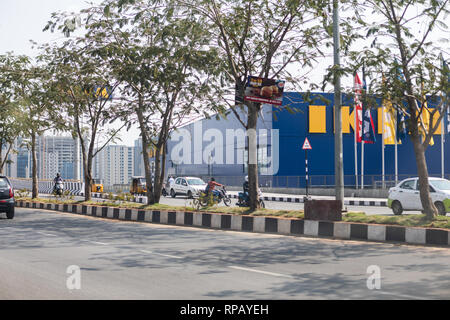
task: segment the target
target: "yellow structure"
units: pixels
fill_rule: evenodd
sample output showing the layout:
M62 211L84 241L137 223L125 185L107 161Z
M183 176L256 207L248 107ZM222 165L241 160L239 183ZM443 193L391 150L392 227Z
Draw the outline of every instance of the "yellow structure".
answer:
M132 194L144 194L147 192L146 187L146 181L144 177L132 177L131 181L130 192Z
M91 191L94 192L98 192L103 193L103 181L99 179L93 179L93 181Z

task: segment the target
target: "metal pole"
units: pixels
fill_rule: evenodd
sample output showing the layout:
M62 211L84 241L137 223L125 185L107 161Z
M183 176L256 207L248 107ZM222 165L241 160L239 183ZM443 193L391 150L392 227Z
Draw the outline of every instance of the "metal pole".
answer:
M445 158L445 154L444 145L445 139L444 130L447 128L444 128L444 120L445 114L444 116L441 120L441 177L444 178L445 178L445 172L444 168Z
M362 141L361 150L361 189L364 189L364 147L365 143L366 142Z
M397 121L398 117L398 109L396 108L395 126L394 134L395 138L395 185L397 185L398 179L398 149L397 134L397 130L396 130L398 125Z
M358 160L357 147L357 135L356 137L357 129L357 108L355 103L354 112L354 125L355 123L354 132L354 147L355 173L355 189L358 189L358 165L357 158Z
M341 200L342 205L344 202L344 193L343 160L342 130L341 102L341 86L340 73L340 50L339 17L339 0L333 0L333 21L334 67L335 71L334 78L334 100L335 142L335 174L336 200Z
M306 182L306 197L308 197L308 184L309 180L308 173L308 160L307 155L308 151L306 148L305 153L305 166Z
M384 126L384 120L385 115L384 111L384 107L383 105L381 110L382 114L382 187L384 190L385 186L385 152L384 135L384 131L385 133Z

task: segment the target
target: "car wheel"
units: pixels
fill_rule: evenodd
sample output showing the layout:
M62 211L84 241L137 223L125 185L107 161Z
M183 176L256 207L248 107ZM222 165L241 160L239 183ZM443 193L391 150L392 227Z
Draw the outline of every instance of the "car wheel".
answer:
M15 212L15 208L13 207L9 209L8 210L6 213L7 218L9 219L13 219L14 217Z
M441 202L436 202L435 205L438 211L438 214L444 216L446 215L446 212L444 204Z
M193 195L191 191L188 191L187 193L187 197L190 199L194 198L193 197Z
M392 204L392 210L395 216L396 215L401 215L403 211L403 209L401 203L398 201L394 201Z
M176 197L176 193L175 193L174 189L171 189L170 194L172 198L175 198Z

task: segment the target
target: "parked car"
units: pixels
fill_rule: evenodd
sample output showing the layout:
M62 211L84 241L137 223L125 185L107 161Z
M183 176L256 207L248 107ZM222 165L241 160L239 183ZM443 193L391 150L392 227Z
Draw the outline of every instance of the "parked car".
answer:
M389 189L388 202L388 207L392 209L395 215L400 215L403 211L412 210L423 210L420 198L419 185L419 181L417 177L403 180L395 187ZM446 215L447 212L450 212L450 181L446 179L436 178L429 178L430 190L431 198L437 209L440 215Z
M195 177L179 177L175 179L175 181L170 188L170 194L173 198L177 195L185 195L189 198L193 198L193 197L198 195L200 191L205 191L207 184L201 178Z
M0 176L0 212L6 212L6 215L8 219L13 219L14 215L15 207L15 203L13 187L9 180L6 176Z

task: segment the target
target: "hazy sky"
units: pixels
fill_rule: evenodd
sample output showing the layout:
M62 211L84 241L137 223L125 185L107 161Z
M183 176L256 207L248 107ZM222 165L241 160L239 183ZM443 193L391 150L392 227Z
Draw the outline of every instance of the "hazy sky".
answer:
M31 56L35 56L37 52L31 48L30 39L40 43L50 42L54 40L63 38L62 34L58 32L52 33L50 31L42 32L42 30L51 16L52 12L62 11L77 12L84 7L88 7L88 3L101 3L103 0L92 0L88 1L82 0L0 0L0 55L12 50L17 54L25 54ZM325 49L327 57L321 59L320 63L309 76L311 81L315 83L320 83L326 68L333 63L332 56L332 48ZM133 128L128 132L121 133L122 142L118 144L134 145L134 140L138 138L139 132L137 128ZM448 37L448 31L438 30L433 33L432 38ZM347 77L341 81L343 86L351 87L353 82L352 77ZM445 44L444 56L448 57L448 44Z
M15 54L25 54L31 56L35 56L38 52L32 49L31 40L41 43L50 42L64 37L60 32L51 33L51 31L41 32L50 18L52 12L62 11L77 12L88 5L87 1L81 0L0 0L0 55L12 50ZM117 144L134 145L134 141L139 135L138 131L135 127L128 132L121 133L122 142ZM101 3L101 0L93 0L88 2Z

